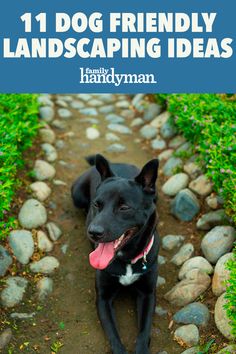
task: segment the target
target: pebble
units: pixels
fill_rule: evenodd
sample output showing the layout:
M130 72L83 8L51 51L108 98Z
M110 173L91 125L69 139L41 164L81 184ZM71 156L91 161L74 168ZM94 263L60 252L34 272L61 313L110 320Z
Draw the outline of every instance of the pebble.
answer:
M165 294L164 298L169 301L172 305L177 306L184 306L192 302L200 295L207 290L211 282L211 278L205 273L199 269L193 269L185 274L184 279L175 285L169 292Z
M151 124L151 126L158 128L158 129L162 127L170 117L170 113L167 111L166 111L161 114L160 114L155 118L154 118L150 124Z
M117 115L113 113L112 113L108 115L107 115L105 119L107 119L105 120L111 123L117 124L124 123L125 121L125 119L120 116Z
M158 132L157 128L153 127L150 125L144 125L140 130L140 134L142 138L147 139L152 139L156 137Z
M94 108L87 108L89 107L80 109L80 113L84 115L91 116L97 116L98 114L97 110Z
M196 325L192 324L188 324L190 325L185 325L178 328L174 333L175 340L180 343L182 344L183 343L188 346L197 345L199 342L199 331Z
M114 100L114 98L113 94L99 94L98 96L103 102L107 102L107 103L115 101Z
M47 213L45 207L38 200L34 199L30 199L25 202L24 203L20 210L18 217L20 223L23 228L29 229L36 228L43 225L47 220Z
M214 210L219 208L220 206L220 204L217 196L215 195L211 195L207 197L205 201L206 201L207 205L212 209L214 209Z
M70 96L68 95L64 95L60 97L59 95L59 99L61 99L67 102L70 102L74 99Z
M212 184L205 175L201 175L194 180L190 182L189 187L190 189L199 195L203 197L205 197L211 193L212 191L213 186Z
M134 119L133 119L130 125L132 127L138 127L144 124L144 120L142 118L138 117Z
M201 173L201 170L199 166L195 163L190 161L191 162L186 163L183 168L186 173L193 179L197 178Z
M58 157L58 155L56 149L52 145L48 143L45 143L41 145L42 149L44 152L46 156L47 161L50 162L54 162Z
M169 147L172 148L176 149L177 148L181 145L186 142L186 139L182 136L179 135L177 136L172 139L171 140L169 143Z
M194 252L194 247L191 243L187 243L182 246L178 252L171 260L171 262L178 266L180 266L192 256Z
M15 313L12 313L11 312L10 317L14 319L23 320L32 319L36 314L35 312L29 313L19 313L13 312Z
M200 256L196 256L186 261L182 266L179 272L178 277L181 281L185 276L185 274L189 271L193 269L199 269L205 273L209 275L213 273L213 268L211 264L204 258Z
M72 112L69 110L65 108L62 108L58 109L58 114L60 118L64 119L68 119L72 117Z
M83 102L77 100L73 100L70 104L71 108L78 110L82 109L85 106Z
M155 139L151 141L151 145L152 149L157 150L162 150L166 148L166 144L165 140L161 139L162 138L159 138Z
M104 106L99 108L99 112L102 114L108 114L114 112L115 108L113 105L106 105L108 106Z
M52 293L53 289L53 280L51 278L47 277L42 277L37 283L38 297L39 301L44 301L46 297Z
M49 106L53 107L54 105L54 104L50 99L49 97L44 95L40 95L37 99L38 103L43 106Z
M65 147L65 143L64 140L60 139L58 139L55 144L56 148L59 149L63 149Z
M20 263L23 264L28 264L31 256L33 255L34 249L34 243L33 239L32 234L30 231L24 230L15 230L10 232L9 237L9 243L15 256Z
M166 257L162 256L163 255L158 255L158 265L160 266L166 264Z
M105 137L107 141L119 141L120 139L118 136L112 133L106 133Z
M47 228L49 235L50 239L55 242L56 241L62 236L62 232L60 228L53 222L50 222L46 224L46 228Z
M198 326L206 326L208 323L210 318L210 314L208 308L203 304L199 302L195 302L186 306L174 314L176 315L173 316L173 320L178 323L189 324L194 324Z
M21 302L22 299L27 287L28 281L24 278L17 276L15 277L9 277L6 281L6 286L1 293L1 300L3 307L7 307L8 308L13 307Z
M143 117L145 121L150 121L152 120L161 113L161 106L158 104L154 103L150 103L144 108L144 112Z
M103 101L102 103L101 101L97 99L93 99L89 101L88 104L89 105L93 107L99 107L103 105Z
M66 254L69 246L68 244L64 244L59 248L61 248L61 252L64 254Z
M53 182L54 185L59 186L67 186L66 182L62 181L63 180L54 179Z
M155 308L155 312L158 316L163 317L167 315L168 313L168 311L160 306L156 306Z
M212 211L206 214L203 214L198 220L196 225L198 229L203 230L209 230L214 227L217 226L224 224L227 220L227 217L224 210L222 209L220 209L216 211Z
M48 123L52 121L54 117L55 113L54 109L50 106L43 106L39 108L39 112L41 119Z
M95 139L99 138L100 134L100 133L97 129L93 127L90 127L86 129L86 137L91 140L95 140Z
M109 124L108 127L108 129L114 131L118 133L130 135L132 134L132 130L126 126L125 125L117 124Z
M65 130L67 126L66 122L61 120L55 119L54 119L51 124L54 128L61 130Z
M131 102L126 100L122 100L116 103L115 104L115 105L117 108L126 109L130 107L131 106Z
M180 158L176 157L170 157L166 162L164 166L163 167L163 172L165 176L172 176L175 172L176 169L182 168L183 164L183 162Z
M169 118L162 126L160 131L163 138L165 139L169 139L175 136L177 132L177 128L175 126L171 121Z
M114 144L108 146L106 149L107 152L121 153L126 151L126 149L127 151L126 146L123 145L118 143L114 143Z
M158 157L159 161L163 161L163 160L165 161L169 159L172 155L174 151L173 149L168 149L164 151L159 154Z
M126 109L120 112L121 116L127 119L133 119L135 117L135 113L134 111L129 109Z
M35 273L51 274L52 273L59 267L59 262L55 257L51 256L47 256L38 261L36 261L30 264L30 270Z
M65 108L68 107L68 103L66 102L62 99L60 99L56 100L57 107L58 106Z
M184 236L180 235L167 235L162 238L162 248L169 251L172 250L177 247L180 247L183 242L185 238Z
M0 245L0 277L6 276L5 275L8 269L12 263L12 258L9 253L4 247Z
M166 282L165 278L159 275L157 279L157 286L156 284L157 287L162 286L166 284Z
M192 144L190 142L186 142L182 144L176 149L176 154L184 152L188 151L186 152L191 153L192 151Z
M54 131L51 129L49 129L43 128L39 130L39 134L42 141L42 142L52 144L55 142L56 137Z
M92 99L92 96L89 94L78 94L78 96L77 97L82 100L82 101L87 102Z
M174 196L180 191L183 189L185 189L188 184L189 180L189 178L187 174L183 173L178 173L169 178L167 182L162 186L162 189L163 193L169 196Z
M49 240L47 236L44 232L40 230L40 231L37 232L38 249L39 249L44 252L48 252L52 251L53 247L53 243Z
M200 205L198 200L194 194L188 189L182 189L175 197L173 201L172 199L171 206L171 213L175 216L182 221L191 221L197 214L200 210Z
M49 179L51 179L55 176L56 172L55 168L50 164L47 162L43 160L36 160L35 163L33 171L34 175L37 180L42 181Z
M225 298L225 293L223 293L217 300L215 305L215 309L214 313L215 323L218 329L222 335L226 338L230 340L234 340L235 338L232 333L232 327L231 327L229 318L227 316L225 306L227 304L227 300Z
M12 332L11 328L6 328L2 333L1 331L0 338L0 350L4 349L10 342L12 337Z
M193 347L191 348L190 348L181 353L182 354L199 354L200 348L198 347Z
M226 287L227 281L228 281L230 276L230 272L226 267L228 261L234 259L234 254L232 253L228 253L220 257L220 258L217 262L215 268L213 277L212 282L212 290L214 294L214 295L219 296L224 292L226 291Z
M233 344L231 345L229 345L217 352L216 354L235 354L236 352L236 343L235 345Z
M210 263L215 264L221 256L231 251L232 248L235 241L236 236L236 232L232 226L216 226L203 237L201 244L201 248L203 253L205 257Z
M57 208L57 204L55 202L51 201L49 201L48 206L50 209L56 210Z
M38 200L42 202L46 200L49 196L51 193L51 189L46 183L41 181L36 181L38 182L35 182L30 185L30 189L32 190L34 195Z
M146 94L140 93L138 94L137 94L133 97L132 102L131 102L133 106L134 106L137 110L139 106L141 101L142 101L145 95Z

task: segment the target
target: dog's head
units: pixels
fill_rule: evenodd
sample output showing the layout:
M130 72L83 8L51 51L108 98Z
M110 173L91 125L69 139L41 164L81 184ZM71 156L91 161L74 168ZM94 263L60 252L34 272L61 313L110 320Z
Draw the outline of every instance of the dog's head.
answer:
M114 260L117 255L122 254L122 249L138 236L150 218L155 213L156 205L156 192L155 183L157 178L158 160L154 159L150 161L144 166L139 174L134 179L128 179L120 177L114 175L108 162L102 155L96 155L96 167L101 177L101 182L97 188L95 197L91 203L90 212L91 221L88 227L88 236L91 241L98 244L97 248L90 255L90 262L93 267L100 269L104 269Z

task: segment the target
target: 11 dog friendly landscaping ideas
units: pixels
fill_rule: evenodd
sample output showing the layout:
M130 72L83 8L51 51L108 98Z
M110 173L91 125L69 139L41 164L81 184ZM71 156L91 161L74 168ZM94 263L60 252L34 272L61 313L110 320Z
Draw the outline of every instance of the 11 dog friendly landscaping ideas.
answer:
M84 156L99 153L105 155L109 161L131 163L140 167L153 158L159 158L158 195L157 207L159 218L158 230L161 237L161 245L158 260L157 300L152 328L150 352L156 354L199 353L235 353L236 315L236 265L235 256L236 154L235 136L236 126L236 99L234 95L192 94L154 96L139 94L133 96L106 94L46 95L0 95L0 213L1 217L0 230L0 281L1 318L0 349L4 353L109 353L110 349L97 318L95 305L94 270L89 266L88 256L91 250L86 234L84 213L76 210L73 205L70 193L71 183L89 167ZM129 352L133 352L137 328L135 310L132 296L128 291L121 294L116 303L117 320L122 340Z

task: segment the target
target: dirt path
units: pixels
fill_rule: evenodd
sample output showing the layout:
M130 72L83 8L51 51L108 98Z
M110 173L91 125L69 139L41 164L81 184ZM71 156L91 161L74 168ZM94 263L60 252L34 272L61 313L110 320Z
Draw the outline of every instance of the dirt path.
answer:
M50 211L49 219L55 222L63 229L63 235L52 253L60 260L60 268L54 276L54 293L41 307L30 302L22 307L24 313L28 306L28 312L35 310L35 306L38 311L37 316L32 320L23 321L17 328L13 343L18 349L22 343L30 343L23 346L23 350L15 349L13 353L51 353L50 345L62 343L61 354L98 354L111 353L98 320L95 306L94 273L88 262L88 254L90 250L90 245L86 238L85 229L85 216L73 207L70 195L70 188L72 183L77 176L87 169L88 165L83 157L90 154L101 153L114 162L131 162L141 167L145 162L152 158L151 152L135 140L140 138L139 134L134 132L133 136L114 133L120 137L120 143L126 147L128 151L121 153L107 153L106 149L112 142L106 140L105 134L109 132L104 113L94 117L99 120L97 127L100 133L100 137L94 140L87 139L85 134L86 128L91 127L91 123L81 121L85 116L80 114L78 110L70 109L73 114L73 118L65 119L66 126L64 130L54 129L58 139L64 140L64 146L58 150L59 158L55 164L57 172L56 178L65 182L66 186L54 186L50 200L47 204ZM172 307L163 299L163 295L177 282L177 268L168 262L160 267L160 275L166 279L166 285L157 288L157 304L168 310L168 314L163 317L155 315L153 323L151 353L155 354L161 351L165 351L169 354L181 353L184 349L179 346L173 339L172 329L168 329L172 315L177 309ZM116 303L117 315L121 336L130 353L133 353L136 329L135 306L130 295L126 293L120 297ZM194 235L195 227L192 223L181 223L170 215L168 199L159 191L158 210L160 219L159 230L161 236L169 234L181 234L187 237ZM122 97L116 94L114 104L119 100L128 100L128 96ZM172 254L161 250L161 255L171 258ZM161 175L158 181L159 190L163 182ZM68 247L65 254L62 252L61 245ZM74 136L69 138L66 134L73 131ZM126 117L126 125L130 125L131 120ZM122 109L116 108L115 113L120 114ZM97 99L101 98L93 96Z

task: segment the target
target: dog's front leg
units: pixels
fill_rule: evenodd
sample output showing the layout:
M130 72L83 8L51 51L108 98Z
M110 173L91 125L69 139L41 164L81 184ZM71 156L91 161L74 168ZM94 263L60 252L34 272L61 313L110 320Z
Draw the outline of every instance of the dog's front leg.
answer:
M100 271L96 271L96 289L97 297L96 301L98 314L102 325L111 346L113 354L128 354L123 345L119 336L115 321L115 317L114 310L112 303L115 296L118 290L119 284L118 286L118 281L114 280L106 274L104 274Z
M145 276L146 279L142 279L138 285L137 290L138 290L137 305L138 316L139 332L136 343L135 354L150 354L149 346L150 342L150 337L152 322L153 315L156 301L156 274L157 273Z

